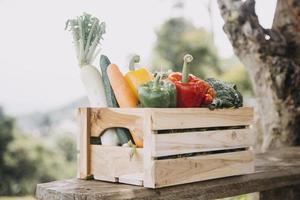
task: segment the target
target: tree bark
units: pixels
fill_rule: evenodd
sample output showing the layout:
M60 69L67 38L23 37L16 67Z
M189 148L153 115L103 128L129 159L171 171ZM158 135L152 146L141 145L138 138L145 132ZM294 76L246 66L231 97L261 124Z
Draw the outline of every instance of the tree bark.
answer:
M219 7L223 18L225 22L224 30L231 42L235 53L244 64L248 70L258 104L258 108L263 130L263 140L262 149L265 150L283 146L300 145L300 45L300 2L297 0L278 0L272 29L265 29L259 23L258 18L255 12L255 0L248 0L244 1L238 0L218 0Z

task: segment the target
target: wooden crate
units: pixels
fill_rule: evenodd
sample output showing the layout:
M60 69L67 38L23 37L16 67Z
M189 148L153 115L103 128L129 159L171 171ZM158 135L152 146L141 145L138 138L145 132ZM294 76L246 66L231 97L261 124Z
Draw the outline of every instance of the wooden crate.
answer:
M80 108L78 113L80 118L81 130L78 141L79 152L78 167L78 177L83 179L93 175L94 179L115 182L125 183L142 186L150 188L156 188L193 182L250 173L254 171L253 156L253 152L251 146L254 142L254 137L251 131L251 125L253 118L253 108L244 107L237 109L219 109L212 111L205 108L178 108L174 109L138 108L134 109L114 108ZM113 127L123 127L140 134L144 136L144 148L138 148L134 156L130 159L130 153L133 148L127 147L95 145L90 144L90 138L99 136L107 129Z

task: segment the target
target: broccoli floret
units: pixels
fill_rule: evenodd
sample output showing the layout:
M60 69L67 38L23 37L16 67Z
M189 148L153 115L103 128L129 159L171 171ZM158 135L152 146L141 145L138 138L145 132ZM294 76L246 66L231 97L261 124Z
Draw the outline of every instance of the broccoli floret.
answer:
M238 90L236 85L231 83L229 83L213 78L209 78L205 80L205 81L209 83L215 90L217 94L216 95L215 99L213 101L209 106L210 109L221 108L228 108L233 107L237 108L243 106L243 98L241 94Z

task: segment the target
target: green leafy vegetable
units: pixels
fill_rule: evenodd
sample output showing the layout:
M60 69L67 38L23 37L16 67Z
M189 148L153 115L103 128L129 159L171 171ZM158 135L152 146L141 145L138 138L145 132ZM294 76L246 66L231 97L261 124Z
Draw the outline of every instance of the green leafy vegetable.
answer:
M71 19L67 20L65 29L67 29L72 32L73 40L75 47L77 57L80 67L84 65L91 64L98 54L99 54L100 50L99 44L101 39L103 39L102 36L105 32L105 23L100 21L98 18L94 17L87 13L83 13L83 14L75 19Z
M243 106L243 98L241 94L238 90L236 85L231 83L229 83L213 78L209 78L205 80L207 82L213 87L217 94L213 101L209 106L210 109L221 108L226 108L233 107L237 108Z
M136 145L135 146L131 140L127 143L129 147L131 147L130 157L130 161L133 157L133 156L137 154L137 148L136 150L137 146Z

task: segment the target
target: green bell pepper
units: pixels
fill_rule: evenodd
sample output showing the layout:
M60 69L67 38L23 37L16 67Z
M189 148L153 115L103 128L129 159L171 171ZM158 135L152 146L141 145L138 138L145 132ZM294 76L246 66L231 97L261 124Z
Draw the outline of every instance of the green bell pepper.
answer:
M161 74L158 74L153 81L149 81L149 82L138 87L138 93L142 108L143 107L161 108L176 107L176 87L173 83L166 81L161 81Z

